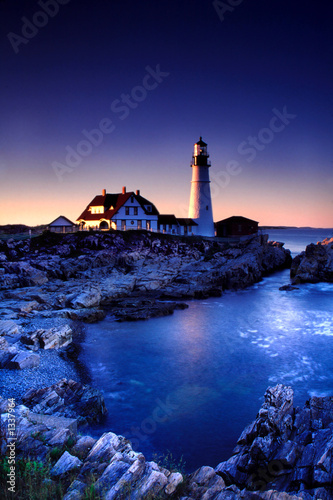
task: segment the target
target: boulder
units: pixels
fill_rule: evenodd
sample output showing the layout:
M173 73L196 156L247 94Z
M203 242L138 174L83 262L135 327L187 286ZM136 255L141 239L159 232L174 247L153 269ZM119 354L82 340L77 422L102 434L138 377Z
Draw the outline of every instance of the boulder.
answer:
M84 497L84 493L87 487L87 485L81 481L80 481L76 479L70 486L67 492L63 498L63 500L82 500Z
M15 335L19 333L19 327L14 321L8 320L0 320L0 336L3 335L11 336Z
M306 250L294 258L292 262L290 274L293 284L303 283L305 282L316 283L321 281L326 282L333 282L333 238L326 239L316 244L311 244L306 247Z
M81 293L73 299L71 301L71 305L74 309L83 308L89 308L98 306L100 303L101 297L101 293L99 289L92 289L92 290L85 292Z
M51 470L50 473L51 477L57 478L63 476L80 468L82 463L78 458L72 455L66 450Z
M14 356L10 361L7 366L10 368L18 369L22 369L38 367L40 362L40 356L36 354L28 352L20 352Z
M295 492L296 496L304 492L304 498L313 498L312 490L319 485L323 487L328 495L332 492L329 485L332 484L333 465L330 458L332 454L333 436L333 398L312 397L303 409L293 407L293 390L289 387L278 385L267 389L264 402L255 421L244 430L239 439L233 455L230 459L218 465L215 471L223 477L227 484L235 484L239 487L259 491L262 498L288 498L286 491ZM265 492L271 488L271 493Z
M47 415L61 416L78 419L79 425L86 425L87 423L98 422L107 411L105 405L103 396L98 390L71 380L63 379L59 382L51 386L37 390L31 389L22 397L23 403L36 413L43 413Z
M39 330L36 332L41 346L44 349L50 349L62 347L66 346L72 342L72 329L67 325L59 329L57 328L52 328L48 330Z
M78 439L78 440L72 449L72 452L81 459L85 459L95 444L97 440L97 439L93 438L90 436L83 436Z
M103 434L99 440L97 441L88 455L87 460L91 462L99 461L99 462L103 461L105 462L111 459L114 455L121 442L119 436L111 432Z

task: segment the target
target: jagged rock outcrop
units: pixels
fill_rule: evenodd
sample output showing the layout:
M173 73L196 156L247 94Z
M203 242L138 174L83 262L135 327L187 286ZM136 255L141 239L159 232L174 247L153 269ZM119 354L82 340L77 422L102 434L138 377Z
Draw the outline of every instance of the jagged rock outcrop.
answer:
M39 366L40 356L36 353L30 351L36 351L40 349L57 349L68 346L72 342L73 336L73 332L69 325L60 326L47 329L36 329L32 326L26 330L18 325L14 321L8 320L0 320L0 368L19 369L33 368Z
M67 484L64 499L83 499L91 477L95 476L95 492L103 499L134 499L167 497L185 500L320 500L330 500L333 496L333 397L311 397L303 409L293 406L293 390L289 387L278 385L267 389L264 402L255 421L244 430L238 441L232 457L215 468L203 466L185 478L180 472L168 470L151 461L147 461L141 453L134 452L128 439L108 431L98 439L87 436L77 437L77 420L33 413L24 404L16 408L17 441L16 450L18 457L30 457L44 461L50 458L55 447L62 452L52 465L51 478L62 481L71 475L71 485ZM1 429L1 454L5 455L7 451L8 433L8 402L0 397ZM51 405L56 414L58 407Z
M233 455L229 460L218 465L216 471L224 480L228 484L233 484L242 489L262 491L271 489L291 494L298 495L302 498L331 498L333 479L333 462L331 458L333 450L333 397L313 397L308 401L303 409L293 407L293 390L289 387L279 385L267 389L264 402L255 421L244 430L239 439Z
M53 417L31 413L26 406L22 405L15 409L16 413L16 433L18 438L15 444L16 459L32 459L45 462L53 460L49 481L61 481L64 488L64 500L74 499L79 500L87 498L86 494L91 491L92 477L94 477L93 487L98 498L111 500L154 498L164 494L166 498L171 496L183 481L183 477L181 473L170 471L152 461L147 461L143 455L133 450L128 440L111 432L105 433L97 440L87 436L78 437L75 421L67 418ZM11 438L8 431L9 407L8 402L0 397L1 430L1 455L5 456L7 452L7 444L11 444ZM54 453L60 454L59 458L53 459Z
M3 257L0 262L0 317L2 322L27 320L62 318L90 322L99 321L105 317L105 307L119 320L145 319L172 313L177 308L185 308L185 304L170 303L170 298L174 300L220 296L225 289L236 289L243 288L261 280L262 276L277 269L290 266L290 251L285 250L282 243L268 242L267 235L253 235L246 240L231 244L199 238L185 238L133 231L134 232L80 233L64 235L47 234L22 242L0 242L0 252Z
M327 238L316 244L311 244L306 247L306 250L294 258L292 262L290 274L292 279L292 283L295 284L307 282L316 283L321 281L326 282L333 282L333 238Z
M267 235L254 235L244 241L232 244L199 238L185 238L133 231L134 232L81 233L62 235L47 233L30 240L0 242L0 368L31 368L38 365L38 349L60 349L72 342L74 334L72 326L63 324L66 320L92 322L103 320L107 312L112 313L117 321L135 321L172 314L175 309L184 309L188 306L181 299L197 299L221 295L225 289L241 289L260 281L263 275L291 264L290 252L284 249L282 243L267 242ZM48 322L48 326L43 329L43 322ZM39 328L33 328L38 320ZM63 326L52 326L59 323Z
M72 380L63 379L52 386L36 390L30 389L22 398L23 402L29 409L35 413L40 413L45 415L62 416L68 418L74 418L78 420L79 425L100 421L101 417L107 412L102 394L96 389Z

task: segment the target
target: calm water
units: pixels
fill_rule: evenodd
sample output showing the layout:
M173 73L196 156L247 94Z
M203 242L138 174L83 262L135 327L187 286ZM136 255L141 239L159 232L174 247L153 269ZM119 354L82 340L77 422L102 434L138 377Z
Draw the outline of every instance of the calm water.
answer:
M283 383L294 387L296 403L302 405L310 395L333 394L333 284L302 285L297 292L279 292L280 286L289 282L289 270L274 274L244 291L225 293L221 298L189 302L189 310L175 312L174 316L133 323L117 323L108 318L103 322L88 326L81 358L89 369L93 385L103 390L109 413L103 428L130 437L135 449L142 451L150 458L154 453L162 454L169 450L177 460L183 455L189 472L202 465L215 466L230 455L237 439L244 427L255 417L267 386ZM332 235L332 231L318 230L296 231L270 231L270 239L286 241L286 246L296 253L304 249L306 244Z

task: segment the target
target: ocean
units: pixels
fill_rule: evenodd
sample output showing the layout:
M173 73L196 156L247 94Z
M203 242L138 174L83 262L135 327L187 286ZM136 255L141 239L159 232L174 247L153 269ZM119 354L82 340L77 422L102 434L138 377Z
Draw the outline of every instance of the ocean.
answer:
M302 406L311 395L333 395L333 284L324 283L300 285L298 290L290 292L280 291L278 287L290 283L288 269L273 274L245 290L234 292L225 292L222 297L199 301L188 301L189 309L175 312L172 316L131 323L117 323L110 317L97 324L87 325L80 358L88 370L92 384L103 392L109 415L102 424L89 430L99 436L102 430L124 435L132 441L134 449L143 452L148 459L170 454L175 462L185 461L188 473L203 465L215 466L220 462L229 458L238 438L245 426L255 418L267 387L281 383L292 386L295 393L295 404ZM284 242L294 255L304 250L306 245L333 236L333 230L284 229L268 231L270 239Z

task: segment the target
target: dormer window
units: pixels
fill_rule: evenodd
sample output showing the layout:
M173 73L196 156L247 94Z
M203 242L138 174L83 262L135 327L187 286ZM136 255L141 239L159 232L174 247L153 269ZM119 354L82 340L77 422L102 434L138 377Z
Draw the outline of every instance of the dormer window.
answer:
M144 208L146 208L146 211L150 213L152 210L152 206L150 205L148 205Z

